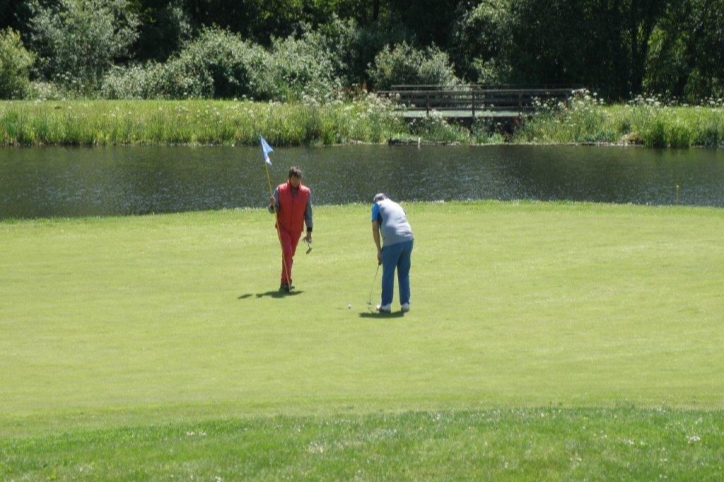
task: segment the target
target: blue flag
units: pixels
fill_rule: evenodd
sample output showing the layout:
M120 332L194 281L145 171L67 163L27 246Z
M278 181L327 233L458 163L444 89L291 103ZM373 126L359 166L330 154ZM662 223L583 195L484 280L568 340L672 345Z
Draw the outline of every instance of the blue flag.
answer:
M272 166L270 159L268 154L274 151L273 150L264 138L260 136L260 140L262 153L264 161L265 161L268 166Z

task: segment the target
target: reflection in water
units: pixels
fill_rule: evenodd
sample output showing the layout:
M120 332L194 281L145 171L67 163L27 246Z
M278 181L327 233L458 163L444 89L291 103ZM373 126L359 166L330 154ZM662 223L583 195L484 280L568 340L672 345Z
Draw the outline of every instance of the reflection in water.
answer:
M273 156L272 185L282 182L290 165L300 165L305 173L305 181L313 189L315 204L368 203L375 192L384 191L396 200L421 201L481 199L569 200L618 203L671 204L678 202L682 204L723 206L724 156L719 150L657 150L619 147L467 146L346 146L318 148L276 148ZM250 147L108 147L104 148L0 148L0 218L23 218L61 216L118 215L265 206L269 188L259 149Z

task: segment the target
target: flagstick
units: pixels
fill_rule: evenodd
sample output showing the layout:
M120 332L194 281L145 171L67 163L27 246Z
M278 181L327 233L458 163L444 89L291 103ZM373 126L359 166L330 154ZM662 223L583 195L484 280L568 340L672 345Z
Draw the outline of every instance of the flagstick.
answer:
M277 232L278 238L282 252L282 262L287 281L291 292L291 282L285 260L283 242L281 236L280 230L278 224L278 215L276 211L276 206L273 206L275 213L275 227ZM273 197L273 193L268 166L268 165L265 161L265 168L270 194L270 198Z

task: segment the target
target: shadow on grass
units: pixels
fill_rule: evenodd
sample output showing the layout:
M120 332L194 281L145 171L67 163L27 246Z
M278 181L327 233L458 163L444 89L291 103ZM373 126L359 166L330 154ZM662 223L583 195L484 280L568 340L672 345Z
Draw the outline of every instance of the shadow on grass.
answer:
M285 292L277 290L273 290L262 293L251 294L251 293L241 295L236 299L241 300L246 299L254 297L258 299L263 297L280 298L299 295L303 293L303 291L299 291Z
M362 318L388 319L393 318L404 318L404 313L400 311L396 312L388 313L381 313L374 311L376 312L363 312L359 313L359 317Z

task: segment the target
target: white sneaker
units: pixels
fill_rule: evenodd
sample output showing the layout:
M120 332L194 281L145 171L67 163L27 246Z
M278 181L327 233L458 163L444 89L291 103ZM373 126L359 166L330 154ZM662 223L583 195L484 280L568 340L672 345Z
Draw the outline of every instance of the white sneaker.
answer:
M391 313L391 304L386 304L388 305L377 305L376 309L377 309L378 312L385 313Z
M406 303L401 305L401 310L404 314L404 312L409 312L410 310L410 304L408 303Z

